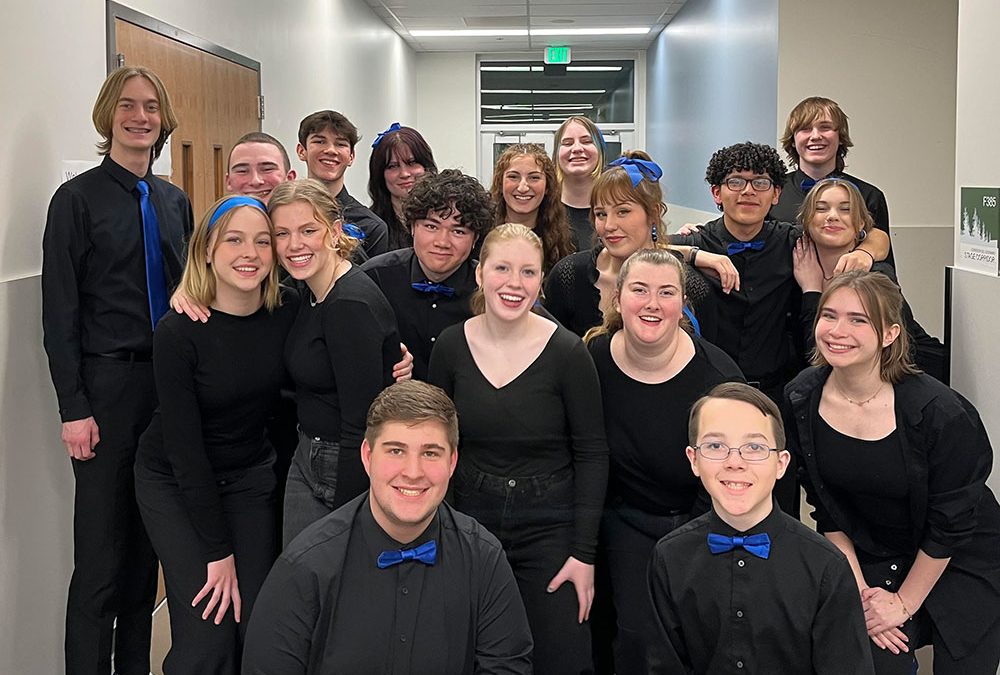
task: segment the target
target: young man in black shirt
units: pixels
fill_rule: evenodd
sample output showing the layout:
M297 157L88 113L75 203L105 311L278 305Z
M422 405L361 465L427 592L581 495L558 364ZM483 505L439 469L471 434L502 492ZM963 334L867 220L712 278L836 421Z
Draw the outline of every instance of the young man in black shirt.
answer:
M344 174L355 160L355 147L359 139L358 128L340 113L330 110L322 110L307 116L300 122L296 152L299 159L307 164L308 177L321 181L342 206L344 224L352 224L360 229L364 235L362 245L369 258L388 252L388 227L380 218L350 195L344 184Z
M472 317L470 299L477 286L475 278L475 261L470 258L476 240L493 224L493 203L489 194L476 179L450 168L435 175L427 175L417 182L404 204L404 217L413 237L413 247L390 252L372 259L361 267L378 285L392 306L396 316L401 339L414 357L413 377L425 381L432 348L441 330Z
M648 571L659 639L650 650L649 674L699 673L874 675L860 596L847 558L829 541L778 509L771 494L776 481L786 472L790 457L784 446L784 431L777 406L760 392L742 383L722 383L691 407L687 459L712 499L712 511L671 532L657 543Z
M181 190L152 175L151 165L178 124L159 77L141 66L118 69L106 79L93 109L93 121L103 140L98 146L103 163L60 186L51 200L43 240L42 298L44 341L62 420L62 439L72 460L75 479L74 570L69 589L66 626L66 673L106 674L111 671L112 644L116 671L124 675L148 674L151 618L156 588L156 559L136 508L133 467L138 438L148 425L157 403L151 361L153 327L166 310L167 294L179 279L183 268L184 242L194 228L190 202Z
M825 178L836 177L849 181L859 189L878 229L889 235L889 214L885 194L877 187L845 172L845 158L852 144L847 116L835 101L821 97L809 97L797 104L790 113L780 143L790 161L798 168L786 174L786 185L779 198L778 203L771 208L770 217L778 221L797 222L798 212L807 194L815 183ZM886 260L893 265L891 249Z
M239 194L256 198L267 205L272 190L278 184L295 179L297 173L291 168L289 157L285 149L277 139L265 132L249 132L236 141L229 155L226 176L226 189L228 193Z
M441 389L419 381L403 381L384 390L375 400L368 414L362 458L372 489L314 524L293 540L274 566L261 591L248 628L243 665L245 675L286 675L424 673L443 675L531 672L532 639L515 579L498 540L473 519L442 503L457 462L458 422L455 407Z

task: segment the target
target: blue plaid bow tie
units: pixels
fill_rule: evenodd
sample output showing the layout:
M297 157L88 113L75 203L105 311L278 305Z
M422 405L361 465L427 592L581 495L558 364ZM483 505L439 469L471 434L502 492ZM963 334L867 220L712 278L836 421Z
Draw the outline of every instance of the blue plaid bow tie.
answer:
M378 568L383 569L396 565L408 560L415 560L427 565L434 565L436 562L436 540L431 540L413 549L383 551L378 557L377 562Z
M728 552L740 546L753 555L763 559L768 559L770 550L770 539L767 533L745 536L728 536L712 533L708 533L708 546L712 554L718 554Z
M734 242L727 245L727 255L731 256L747 250L762 251L765 245L764 240L755 240L757 241L745 242Z
M423 293L437 293L449 297L455 297L455 289L446 285L433 283L415 282L410 285L416 291Z

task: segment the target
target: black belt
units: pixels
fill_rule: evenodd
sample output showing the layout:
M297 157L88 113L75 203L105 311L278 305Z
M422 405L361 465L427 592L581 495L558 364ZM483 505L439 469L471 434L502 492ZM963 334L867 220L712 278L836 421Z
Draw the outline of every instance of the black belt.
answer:
M110 352L95 354L96 357L108 358L120 361L131 362L151 362L152 358L152 353L137 352L125 350L117 350Z

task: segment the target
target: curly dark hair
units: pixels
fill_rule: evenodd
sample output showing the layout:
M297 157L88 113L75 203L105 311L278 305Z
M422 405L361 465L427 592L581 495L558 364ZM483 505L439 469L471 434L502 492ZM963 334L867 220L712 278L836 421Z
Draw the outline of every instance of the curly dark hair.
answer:
M749 171L759 174L767 174L774 185L779 188L783 187L785 180L786 166L775 149L768 145L752 143L748 141L719 149L713 154L708 165L705 178L708 183L713 186L721 186L726 177L733 172L740 171Z
M416 220L424 218L430 213L450 215L454 209L459 215L459 222L473 231L478 238L493 225L494 204L490 195L476 178L465 174L456 169L446 169L437 174L426 175L415 184L403 205L403 214L407 229L412 229Z
M369 164L368 192L372 200L371 210L386 223L389 229L390 248L395 249L412 246L412 238L407 227L399 221L393 208L390 194L386 185L384 175L385 169L392 159L393 152L408 149L416 162L422 166L426 173L433 174L438 171L430 146L418 131L410 127L403 126L397 131L386 133L371 154Z
M542 147L529 143L523 144L511 144L498 159L494 169L491 191L496 204L495 226L509 222L507 205L503 197L503 183L504 175L516 157L527 156L533 158L545 177L546 184L545 193L539 206L534 232L543 240L544 260L543 268L547 272L562 258L575 252L565 208L562 203L562 193L561 184L558 178L556 165Z

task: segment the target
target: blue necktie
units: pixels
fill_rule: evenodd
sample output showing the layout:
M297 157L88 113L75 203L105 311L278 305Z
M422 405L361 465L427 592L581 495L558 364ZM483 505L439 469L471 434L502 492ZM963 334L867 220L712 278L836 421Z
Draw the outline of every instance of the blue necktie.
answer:
M140 205L142 214L146 275L151 322L154 329L158 321L166 312L168 307L166 282L164 272L164 266L157 215L150 198L150 189L146 181L140 180L137 184L137 188L140 193Z
M422 293L437 293L449 297L455 297L455 289L451 287L441 284L431 283L415 282L410 285L415 290Z
M712 554L718 554L728 552L740 546L753 555L763 559L768 559L770 550L770 539L768 534L764 533L747 536L728 536L712 533L708 533L708 546Z
M757 241L745 242L734 242L727 245L727 255L731 256L747 250L762 251L765 245L764 240L755 240Z
M378 557L377 562L378 568L383 569L396 565L408 560L415 560L427 565L434 565L436 562L436 540L431 540L413 549L383 551Z

